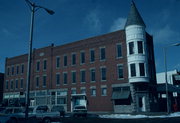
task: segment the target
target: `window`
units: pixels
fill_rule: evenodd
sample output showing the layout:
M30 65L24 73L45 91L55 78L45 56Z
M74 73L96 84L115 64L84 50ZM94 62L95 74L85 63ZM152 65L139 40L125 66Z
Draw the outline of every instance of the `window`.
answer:
M116 54L117 52L116 57L118 58L122 57L121 44L117 44L116 47Z
M36 79L36 88L40 87L39 86L39 76L37 76Z
M7 74L9 77L10 73L10 68L8 66L7 70Z
M95 51L96 50L92 49L90 51L90 62L94 62L95 60Z
M67 73L63 73L63 80L64 84L67 84Z
M45 74L43 77L43 87L46 87L47 76Z
M75 65L76 63L76 54L74 52L72 55L72 59L71 57L72 61L72 65Z
M145 76L145 70L144 63L139 63L140 76Z
M11 85L10 86L12 90L14 87L14 82L15 81L11 80Z
M130 64L131 73L131 77L137 76L136 75L136 69L135 64Z
M81 94L86 94L86 89L84 88L82 89L81 90Z
M93 88L91 90L91 96L96 96L96 90L97 89Z
M143 53L143 42L141 41L136 42L138 43L138 53Z
M107 68L103 67L101 69L101 81L105 81L106 79L106 69Z
M59 98L61 97L57 97L57 104L66 104L66 98L61 98L63 97Z
M18 79L16 79L16 81L15 88L18 89Z
M73 70L71 74L72 76L71 75L72 83L74 83L75 85L76 81L76 72L74 71Z
M59 68L60 66L60 57L58 57L60 56L56 57L56 68Z
M21 72L23 75L24 71L24 64L22 64L21 67Z
M90 78L91 82L95 82L95 69L94 68L90 70Z
M39 71L40 69L40 61L37 61L36 64L36 71Z
M105 60L106 59L105 48L105 47L101 48L100 49L100 60Z
M67 55L64 55L64 66L67 66Z
M107 88L103 87L105 88L101 88L101 94L102 96L106 96L107 94Z
M6 89L8 89L8 86L9 82L10 81L6 80Z
M76 89L72 89L71 92L71 94L76 94Z
M12 66L11 70L11 74L14 75L14 66Z
M24 82L23 81L25 80L21 79L20 82L20 88L23 88L23 84Z
M46 70L47 68L47 60L44 60L43 63L43 70Z
M86 71L85 70L81 70L80 73L80 77L81 83L87 82L86 81Z
M85 52L83 51L81 51L80 56L80 63L83 64L85 63Z
M19 72L19 66L16 66L16 73L18 76Z
M60 85L60 74L58 72L56 75L56 85Z
M129 45L129 53L130 55L135 53L134 48L134 42L130 42Z
M119 65L117 66L118 72L117 70L118 74L118 79L122 79L123 77L123 65Z

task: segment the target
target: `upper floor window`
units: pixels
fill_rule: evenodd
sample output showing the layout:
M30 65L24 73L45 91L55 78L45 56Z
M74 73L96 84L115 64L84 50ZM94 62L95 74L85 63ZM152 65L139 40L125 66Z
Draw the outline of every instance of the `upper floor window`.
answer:
M100 50L100 60L105 60L106 58L105 47L101 47Z
M64 55L64 66L67 66L67 55Z
M24 64L22 64L21 67L21 73L24 73Z
M5 87L6 85L6 90L8 90L9 85L9 81L7 80L6 79L6 83Z
M85 62L85 53L86 52L82 51L80 53L80 64L84 64Z
M7 67L7 74L9 77L10 73L10 69L11 68Z
M138 53L143 53L143 42L141 41L136 42L138 43Z
M15 84L15 88L18 89L18 79L16 79Z
M58 72L56 75L56 85L60 85L60 74Z
M118 65L117 67L118 79L122 79L123 77L123 65Z
M18 76L19 72L19 66L16 66L16 73Z
M64 84L67 84L67 77L68 79L67 74L66 72L64 73L63 74L63 80Z
M106 67L102 67L101 70L101 81L105 81L106 79Z
M11 89L14 89L14 81L12 79L10 85Z
M11 70L11 74L14 75L14 66L12 66Z
M145 68L144 63L139 63L140 76L145 76Z
M116 47L116 54L117 52L116 57L118 58L122 57L122 53L121 44L117 44Z
M46 87L47 80L47 76L45 75L43 75L43 87Z
M86 71L85 70L81 70L80 73L80 79L81 83L86 82Z
M76 54L74 52L72 55L72 59L71 57L72 61L72 65L75 65L76 63Z
M36 64L36 71L39 71L40 69L40 61L37 61Z
M46 70L47 68L47 60L44 60L43 63L43 70Z
M86 94L86 89L84 88L81 89L81 94Z
M108 88L105 87L101 88L101 94L102 96L106 96L107 94L107 89Z
M94 62L95 60L95 50L94 49L90 49L90 62Z
M39 76L37 76L36 79L36 88L40 87L39 86Z
M96 96L96 90L97 89L93 88L91 90L91 96Z
M72 89L71 92L71 94L76 94L76 89Z
M90 70L90 78L91 82L95 82L96 77L95 76L95 69L93 68L91 69Z
M71 75L73 76L71 76L72 82L72 83L76 83L76 71L72 71Z
M136 76L136 67L134 63L132 64L130 64L130 68L131 76L132 77Z
M134 46L134 42L130 42L129 45L129 54L134 54L135 52Z
M56 57L56 68L59 68L60 66L60 57L58 57L60 56Z
M24 79L21 79L20 82L20 88L23 88L24 84Z

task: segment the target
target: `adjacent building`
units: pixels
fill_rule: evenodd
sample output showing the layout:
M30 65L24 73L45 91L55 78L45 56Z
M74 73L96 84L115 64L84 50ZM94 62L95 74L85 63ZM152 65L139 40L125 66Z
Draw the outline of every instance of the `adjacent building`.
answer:
M53 45L38 49L33 49L32 66L30 88L30 105L62 105L69 111L71 111L71 107L70 103L71 99L71 94L76 94L85 93L88 100L88 112L147 112L157 110L156 76L153 43L153 37L145 31L146 26L133 1L131 7L124 29L114 32L82 40L59 46L55 46ZM12 105L14 104L21 105L25 103L27 72L27 54L6 59L4 89L4 94L3 98Z
M3 90L4 78L4 73L0 73L0 105L2 103L3 97Z

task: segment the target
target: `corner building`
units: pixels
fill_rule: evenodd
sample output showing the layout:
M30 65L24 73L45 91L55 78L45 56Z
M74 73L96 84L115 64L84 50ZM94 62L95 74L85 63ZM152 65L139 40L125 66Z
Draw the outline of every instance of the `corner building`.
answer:
M110 33L82 40L59 46L52 45L47 47L33 50L32 65L30 89L30 105L34 106L37 105L63 105L67 111L71 111L71 94L78 94L85 93L88 100L88 112L113 112L120 113L143 112L155 111L157 104L156 82L153 43L153 38L145 30L145 25L134 3L132 1L130 12L125 25L125 29ZM4 86L4 91L3 100L9 105L23 105L25 100L27 75L27 54L15 57L6 59L6 66Z

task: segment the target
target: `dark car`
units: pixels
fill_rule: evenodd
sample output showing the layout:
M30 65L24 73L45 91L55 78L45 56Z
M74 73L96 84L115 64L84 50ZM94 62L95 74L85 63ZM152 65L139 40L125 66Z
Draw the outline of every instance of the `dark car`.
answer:
M65 115L65 111L64 106L60 106L56 105L58 106L54 106L51 108L51 112L56 112L56 111L60 112L60 116L64 117Z

